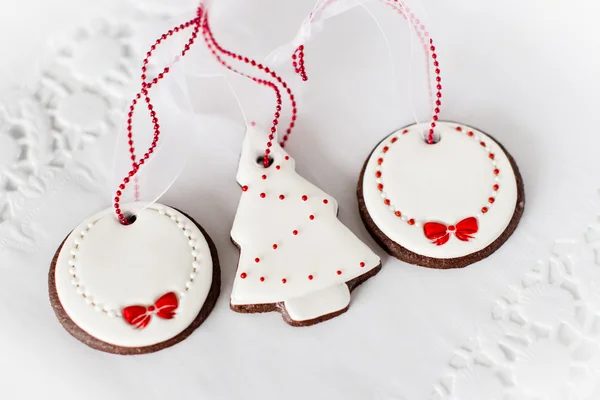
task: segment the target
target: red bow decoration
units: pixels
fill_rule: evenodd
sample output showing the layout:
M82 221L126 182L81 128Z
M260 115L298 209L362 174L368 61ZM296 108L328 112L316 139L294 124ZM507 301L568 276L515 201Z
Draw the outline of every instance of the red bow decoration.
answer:
M448 242L451 233L453 232L458 239L462 241L469 241L478 230L478 220L474 217L469 217L462 220L455 225L447 226L441 223L433 222L428 222L423 225L423 228L425 236L438 246L440 246Z
M178 307L178 300L176 294L173 292L169 292L160 297L154 304L147 307L139 305L129 306L123 309L122 314L127 323L134 326L137 329L141 329L146 327L150 321L153 314L155 314L159 317L165 319L172 319L175 315L175 311Z

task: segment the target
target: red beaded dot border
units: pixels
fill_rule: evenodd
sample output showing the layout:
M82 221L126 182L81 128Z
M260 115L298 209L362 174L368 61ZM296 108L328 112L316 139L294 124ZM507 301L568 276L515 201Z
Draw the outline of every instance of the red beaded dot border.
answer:
M397 142L399 138L411 132L409 129L405 129L399 134L395 134L390 138L384 142L377 159L377 165L375 169L375 183L382 196L384 204L393 212L395 216L406 222L410 225L422 226L422 222L403 214L392 201L384 190L385 186L383 178L382 166L391 147ZM459 125L454 128L458 132L463 132L468 137L479 143L480 147L484 149L487 153L493 169L492 171L495 177L495 181L492 187L492 193L485 205L481 207L478 217L488 212L491 206L495 203L496 197L500 187L498 183L500 179L500 171L498 167L495 154L491 151L490 147L483 136L478 136L471 130L464 130Z

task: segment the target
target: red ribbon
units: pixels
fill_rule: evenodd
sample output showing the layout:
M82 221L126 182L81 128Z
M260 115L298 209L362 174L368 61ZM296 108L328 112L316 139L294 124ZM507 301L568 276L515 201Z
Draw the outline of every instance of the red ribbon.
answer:
M176 315L175 311L178 307L178 300L176 294L173 292L169 292L160 297L154 304L147 307L138 305L129 306L123 309L122 314L126 322L138 329L142 329L146 327L150 321L153 314L154 314L163 319L171 319Z
M461 241L468 241L474 237L474 234L478 232L478 220L474 217L469 217L462 220L455 225L447 226L441 223L433 222L428 222L423 225L423 228L425 236L438 246L440 246L448 242L451 232Z

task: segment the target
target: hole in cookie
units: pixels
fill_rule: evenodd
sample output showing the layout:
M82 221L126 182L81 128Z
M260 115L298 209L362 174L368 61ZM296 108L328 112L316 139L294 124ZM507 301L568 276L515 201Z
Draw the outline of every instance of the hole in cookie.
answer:
M256 161L259 166L265 167L264 162L264 155L261 155L257 157ZM270 167L273 163L274 161L273 157L269 156L268 159L268 165L266 168Z
M134 224L137 219L137 217L135 214L126 212L125 214L124 212L124 216L127 222L127 226L128 225Z
M441 140L441 135L435 131L433 137L433 142L431 143L429 143L428 138L428 134L426 131L423 135L423 139L427 144L434 145L440 142Z

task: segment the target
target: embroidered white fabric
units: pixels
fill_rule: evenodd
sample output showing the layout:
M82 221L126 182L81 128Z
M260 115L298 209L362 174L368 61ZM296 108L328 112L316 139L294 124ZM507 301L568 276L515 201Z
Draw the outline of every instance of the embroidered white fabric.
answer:
M222 269L221 296L212 314L192 336L170 349L139 357L114 356L92 350L71 337L56 319L47 299L47 274L52 255L68 232L86 217L110 205L114 141L120 131L129 100L138 83L138 66L146 49L171 19L193 8L195 1L128 0L80 1L7 0L0 13L0 44L0 251L0 398L118 399L122 398L281 399L475 400L490 399L600 399L600 203L598 173L600 169L597 100L600 57L590 49L600 47L599 6L582 0L570 2L569 8L550 2L525 3L515 0L495 4L473 0L446 2L423 0L437 45L444 79L444 118L475 126L499 140L517 160L526 188L526 211L517 230L507 243L489 258L462 270L438 271L408 265L386 255L368 235L358 215L355 191L361 165L377 142L398 127L413 123L404 79L391 86L385 45L373 20L357 7L330 21L306 47L308 81L302 85L297 127L287 148L296 160L298 172L338 200L341 220L382 257L383 271L355 291L347 314L309 328L290 328L277 313L245 316L228 310L238 253L228 237L241 191L235 178L244 127L236 102L223 78L188 82L193 106L206 117L182 122L182 129L190 129L193 152L182 174L160 201L187 212L207 230L217 245ZM314 4L313 0L241 2L222 0L214 4L212 27L225 46L264 60L273 49L293 39ZM273 100L271 92L228 74L249 119L269 122ZM407 37L406 22L383 8L372 7L389 37ZM391 43L400 78L408 69L400 41ZM280 71L290 79L291 64Z

